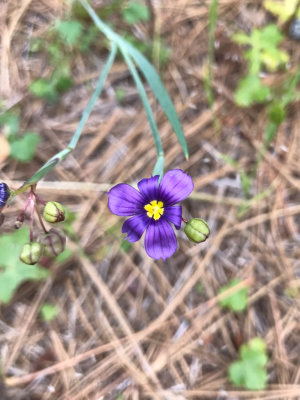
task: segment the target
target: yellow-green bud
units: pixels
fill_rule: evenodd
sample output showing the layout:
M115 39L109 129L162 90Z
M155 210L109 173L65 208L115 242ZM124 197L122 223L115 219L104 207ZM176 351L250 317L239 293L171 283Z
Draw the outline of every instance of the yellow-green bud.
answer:
M44 248L42 244L37 242L33 242L31 243L26 243L23 247L19 257L22 262L29 265L33 265L37 263L40 259L43 253Z
M45 221L52 223L55 223L60 222L65 220L65 211L63 207L60 203L52 201L49 202L48 201L44 209L43 214Z
M210 233L210 230L208 225L203 219L197 218L191 218L186 224L184 231L189 240L190 240L195 243L200 243L205 241L208 237Z

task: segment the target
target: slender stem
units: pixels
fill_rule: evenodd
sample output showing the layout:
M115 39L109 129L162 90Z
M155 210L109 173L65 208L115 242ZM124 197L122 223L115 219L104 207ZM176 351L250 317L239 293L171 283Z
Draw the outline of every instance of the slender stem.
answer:
M100 95L107 77L115 58L117 50L117 46L116 43L112 42L112 46L110 54L98 80L95 90L87 106L82 115L81 119L75 132L70 142L68 147L73 150L76 146L81 134L85 124L94 106L96 101Z
M188 221L184 218L182 216L182 221L186 224Z
M32 191L29 196L30 198L30 233L30 242L33 242L34 238L34 215L35 205L36 203L34 195L33 196Z
M75 132L67 148L61 151L53 156L28 180L18 189L12 194L11 201L14 197L14 196L26 191L29 187L35 184L45 176L49 172L60 163L73 151L77 144L86 122L93 108L95 103L99 96L103 88L104 84L112 65L116 55L117 49L116 43L112 43L111 51L105 65L102 70L99 78L94 92L86 108L83 112L81 119Z
M125 50L122 48L120 49L127 64L137 87L140 96L145 109L146 113L150 126L154 139L157 153L157 157L163 158L164 154L161 140L159 134L158 130L151 108L150 104L147 97L146 92L143 85L140 77L133 63L131 58Z
M38 216L39 221L41 226L45 233L49 233L48 232L41 217L40 213L38 209L37 205L35 205L35 209L36 213Z

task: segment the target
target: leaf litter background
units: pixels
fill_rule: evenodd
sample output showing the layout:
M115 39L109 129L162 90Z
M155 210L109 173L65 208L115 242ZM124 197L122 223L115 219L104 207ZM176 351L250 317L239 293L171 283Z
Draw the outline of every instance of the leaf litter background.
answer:
M243 202L240 177L236 169L223 161L222 153L232 157L246 170L251 168L260 145L266 124L266 114L262 107L238 108L233 101L233 91L246 70L240 48L230 40L230 35L239 30L263 26L270 18L257 1L220 0L216 39L218 43L213 83L217 98L212 110L207 107L203 83L203 67L207 57L208 2L165 0L152 8L152 22L135 26L136 34L146 40L160 34L172 49L171 59L161 75L179 114L189 146L190 159L186 161L168 122L152 96L151 100L166 154L166 169L179 168L189 172L195 183L195 192L184 204L184 217L201 217L209 222L212 237L202 245L194 246L179 232L177 254L165 262L152 260L147 257L141 241L129 247L124 246L120 232L122 220L108 212L106 192L111 185L121 182L133 183L151 174L155 161L155 150L149 127L136 90L120 57L114 65L103 94L97 103L75 152L40 184L38 192L42 197L64 203L76 216L68 245L74 254L68 262L50 264L51 277L44 282L22 284L10 305L1 306L0 337L2 373L1 399L54 399L58 400L111 399L292 399L300 396L299 252L300 188L299 166L300 126L299 102L289 106L286 120L280 127L273 144L265 154L252 187L253 196L271 185L271 194L260 201L254 201L246 213L239 217L238 211ZM31 80L47 75L48 62L42 53L34 57L28 55L29 41L47 30L53 21L65 15L67 4L57 0L46 1L24 0L4 2L1 6L1 45L0 87L7 106L19 105L24 129L40 132L42 139L35 160L25 165L4 157L1 162L1 179L14 188L33 174L47 159L66 145L74 131L106 57L103 42L86 56L79 52L74 57L72 68L75 86L51 106L27 93ZM269 356L267 390L255 392L234 388L228 381L227 372L230 363L238 359L238 347L257 335L265 339ZM239 314L220 309L217 294L220 288L237 276L250 288L248 310ZM45 323L38 312L45 302L59 305L59 313L52 322ZM3 232L10 232L23 201L19 198L7 211ZM285 38L283 47L291 56L291 69L296 67L300 56L298 43ZM124 88L125 98L123 103L116 101L115 88ZM279 71L266 77L270 82L282 79ZM82 255L78 249L83 248L88 257Z

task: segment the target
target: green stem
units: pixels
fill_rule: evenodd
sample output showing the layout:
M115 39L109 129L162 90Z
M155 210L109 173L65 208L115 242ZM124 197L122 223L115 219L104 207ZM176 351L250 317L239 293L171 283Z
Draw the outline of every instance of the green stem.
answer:
M115 58L117 50L117 46L116 43L112 42L112 46L110 54L108 59L102 71L96 86L96 88L86 108L83 113L82 117L74 134L70 142L68 147L73 150L76 146L81 134L85 124L94 106L96 101L100 95L107 77Z
M111 51L104 67L101 73L99 78L94 92L87 106L83 112L81 119L75 132L67 148L61 151L49 159L32 177L23 184L21 188L20 188L14 192L13 196L21 193L27 190L31 186L35 184L40 180L55 167L65 159L75 148L83 130L85 124L94 106L96 101L100 95L107 77L115 58L117 50L117 45L114 43L112 43Z
M159 134L158 130L147 95L143 85L140 77L131 58L124 49L120 49L129 69L137 87L140 96L144 107L146 112L155 143L157 154L157 161L154 170L155 174L161 175L163 173L164 159L164 153L161 140Z

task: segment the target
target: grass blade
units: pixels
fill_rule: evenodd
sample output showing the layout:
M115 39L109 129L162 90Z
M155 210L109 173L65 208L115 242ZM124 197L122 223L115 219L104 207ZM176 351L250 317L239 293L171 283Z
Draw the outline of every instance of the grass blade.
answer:
M27 190L28 187L35 184L40 180L66 158L69 153L73 151L77 144L85 124L93 108L95 103L99 96L103 88L104 84L115 58L117 50L117 46L116 43L112 43L112 48L108 58L104 67L102 70L95 89L91 98L87 106L83 112L81 119L75 132L67 148L61 151L48 160L33 176L22 185L22 187L15 191L15 194L18 194Z
M171 125L183 149L186 158L188 158L188 148L181 124L174 106L157 72L148 60L133 46L125 40L101 20L86 0L78 0L85 9L101 32L103 32L111 41L115 41L121 49L131 56L143 74L170 122Z
M131 58L123 48L120 49L129 69L137 87L140 96L145 109L146 113L150 126L154 138L157 154L157 161L154 170L157 174L161 175L163 172L164 158L164 154L161 141L156 123L148 100L147 95L141 80L137 71Z

